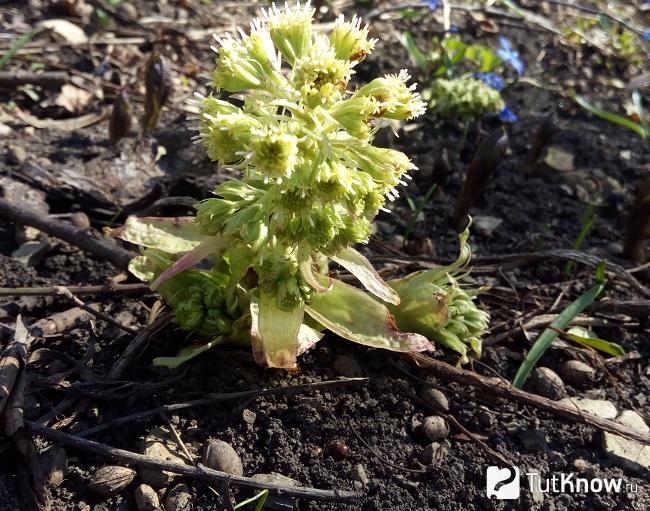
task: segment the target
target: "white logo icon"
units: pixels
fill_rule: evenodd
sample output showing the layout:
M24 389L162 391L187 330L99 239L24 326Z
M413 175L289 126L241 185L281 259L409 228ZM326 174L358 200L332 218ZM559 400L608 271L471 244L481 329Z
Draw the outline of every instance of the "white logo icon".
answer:
M518 468L514 467L501 468L497 466L489 466L486 473L487 495L490 498L495 497L500 500L509 500L518 499L520 495L520 472Z

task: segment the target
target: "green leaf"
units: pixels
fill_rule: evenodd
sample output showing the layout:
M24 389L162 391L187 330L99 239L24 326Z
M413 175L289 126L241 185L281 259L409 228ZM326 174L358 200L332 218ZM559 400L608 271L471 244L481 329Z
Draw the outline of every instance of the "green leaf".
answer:
M0 59L0 69L4 68L5 65L10 61L13 56L29 42L33 39L35 35L36 35L43 30L43 27L38 27L24 34L18 38L12 46Z
M537 363L558 335L557 331L566 328L574 318L583 312L597 298L604 288L606 282L601 282L588 290L563 310L547 329L545 329L531 348L518 370L513 381L513 386L517 388L522 388L526 380Z
M598 338L598 336L591 330L578 326L574 326L567 331L562 333L563 336L575 342L584 346L589 347L616 357L625 355L625 351L623 347L618 344Z
M314 295L305 309L308 315L336 334L351 341L368 346L402 352L434 350L433 346L423 335L402 332L397 329L394 318L388 308L361 290L337 280L332 279L332 290Z
M175 369L182 364L188 361L215 346L224 343L225 339L222 337L218 337L208 343L200 344L195 344L182 349L176 357L158 357L153 360L152 364L155 366L162 366L167 367L170 369Z
M304 314L304 309L300 307L287 311L280 309L277 305L275 296L260 290L260 297L251 297L250 311L251 315L251 339L253 354L257 363L264 366L290 369L296 367L296 360L299 348L299 341L298 336Z
M426 56L422 53L410 32L403 32L401 35L400 40L402 44L408 52L411 59L421 70L425 70L429 67L429 62Z
M200 244L207 237L200 232L194 217L141 217L129 216L123 226L113 229L107 229L108 234L140 246L154 248L172 254L188 252Z
M330 258L343 267L358 279L367 290L385 302L397 305L401 302L398 293L385 282L372 266L372 264L360 253L351 247L347 247L335 255Z
M573 97L577 104L589 112L604 120L627 128L633 131L644 140L649 134L642 125L638 124L627 118L618 114L604 110L596 106L589 102L583 97L577 94L573 94Z

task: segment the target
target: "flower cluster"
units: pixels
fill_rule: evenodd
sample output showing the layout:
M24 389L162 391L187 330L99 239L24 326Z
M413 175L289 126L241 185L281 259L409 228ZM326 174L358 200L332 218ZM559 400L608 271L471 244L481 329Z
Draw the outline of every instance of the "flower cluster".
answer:
M452 117L467 121L477 119L489 114L493 114L501 111L505 108L505 104L498 90L487 85L482 79L471 77L451 79L438 79L433 81L430 91L430 110L443 117Z
M229 245L248 247L262 286L278 297L278 306L286 310L303 305L311 291L300 271L299 255L305 258L319 252L331 256L348 246L366 241L370 233L370 223L387 199L397 196L396 188L414 166L402 152L372 146L372 137L384 119L407 120L423 114L425 106L405 72L378 78L350 93L350 81L355 65L373 50L375 42L357 18L347 21L339 17L330 34L316 34L312 28L313 9L307 4L281 10L273 7L252 24L250 34L234 38L219 39L217 66L213 76L214 89L240 94L244 104L237 106L212 96L199 98L200 118L199 137L212 159L220 163L235 165L243 171L242 179L225 183L215 190L216 196L198 205L197 220L204 234L225 236Z
M316 33L312 26L313 9L306 3L280 10L273 7L252 23L250 33L218 40L216 69L212 76L213 88L232 95L228 101L219 96L198 97L198 139L214 161L239 168L242 177L225 181L214 190L215 196L198 204L196 218L129 218L124 226L111 233L140 246L143 255L131 261L130 271L156 288L174 309L179 325L211 340L202 346L186 348L177 357L157 359L160 364L174 367L217 343L232 340L250 343L257 362L269 367L294 368L297 355L319 340L325 327L340 336L364 345L398 351L422 351L435 349L426 334L449 346L453 341L473 343L484 329L484 317L473 303L471 293L462 291L455 280L418 281L417 287L384 281L366 258L351 246L368 241L370 224L387 200L394 200L409 171L415 168L407 156L399 151L371 145L376 131L387 121L412 119L424 113L425 105L404 71L382 77L355 88L350 82L355 66L371 52L375 43L357 18L347 21L340 17L329 34ZM329 259L356 276L367 292L328 276ZM195 268L206 257L214 261L211 270ZM441 316L438 299L444 295L445 314ZM399 307L402 292L407 308ZM417 309L409 308L418 296Z

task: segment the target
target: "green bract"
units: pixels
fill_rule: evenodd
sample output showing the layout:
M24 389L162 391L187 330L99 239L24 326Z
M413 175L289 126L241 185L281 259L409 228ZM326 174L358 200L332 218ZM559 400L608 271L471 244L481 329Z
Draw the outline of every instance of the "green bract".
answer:
M444 79L440 78L433 81L429 90L430 98L430 110L441 116L457 118L465 120L471 120L479 118L487 114L494 114L503 110L505 104L499 92L476 78L468 77L464 78Z
M470 295L461 291L452 278L436 277L420 289L384 282L366 258L351 247L369 240L371 222L387 200L393 200L408 171L415 168L407 156L399 151L372 146L373 136L385 120L407 120L421 115L426 108L405 71L379 78L357 89L349 82L357 63L373 50L374 42L356 17L348 22L339 17L330 34L316 33L312 26L313 9L306 4L280 10L274 7L253 23L249 34L219 39L217 66L212 76L214 89L236 94L237 105L214 96L198 97L199 125L197 139L216 163L233 165L241 171L241 178L228 180L214 189L214 197L198 203L196 219L131 219L114 234L142 246L143 255L132 262L131 271L160 291L174 309L179 325L204 337L214 337L209 346L231 337L251 343L257 362L272 367L295 367L297 355L319 340L325 327L345 338L366 345L400 351L433 350L427 336L473 343L484 329L484 316L477 314ZM416 302L428 312L438 309L438 294L445 294L447 315L438 322L428 321L421 325L410 320L409 312L399 310L401 293L408 305ZM355 275L368 292L327 277L328 258ZM174 366L201 352L202 347L182 351L178 359L160 359L158 363ZM211 270L193 269L205 257L213 261Z

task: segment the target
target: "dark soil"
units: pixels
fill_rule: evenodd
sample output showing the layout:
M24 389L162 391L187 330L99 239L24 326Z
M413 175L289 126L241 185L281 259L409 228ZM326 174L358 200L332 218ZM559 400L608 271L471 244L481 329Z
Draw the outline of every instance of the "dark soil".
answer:
M232 349L213 349L175 371L151 367L153 357L175 354L188 335L171 325L156 335L118 382L101 387L103 394L91 398L91 406L63 429L72 433L155 406L187 401L207 394L292 385L358 374L369 378L368 383L297 395L259 398L190 409L168 418L198 461L206 440L216 437L231 444L242 458L245 475L276 472L317 488L359 489L351 474L356 464L362 465L370 481L364 488L365 496L355 504L297 501L294 508L302 510L392 510L439 509L650 510L650 475L622 470L602 454L602 432L436 379L393 354L359 347L331 335L301 358L299 370L291 373L257 367L249 354ZM650 171L650 153L635 134L587 115L561 93L520 83L507 93L508 102L522 118L508 129L511 150L471 213L503 220L491 235L474 229L470 240L475 257L571 247L582 226L581 217L588 202L598 202L596 222L582 249L631 268L621 255L625 216L638 180ZM84 211L94 227L118 224L130 213L187 214L187 202L150 209L156 200L165 196L201 198L228 173L211 165L200 147L192 145L180 99L193 88L177 90L175 102L150 137L125 140L118 151L108 147L105 122L69 133L28 128L19 119L2 120L13 132L0 140L0 187L16 180L41 191L51 214ZM570 279L564 275L564 260L552 259L499 271L476 268L474 280L494 287L479 299L492 316L493 335L512 329L506 340L486 348L483 359L472 368L479 373L511 380L537 334L523 331L516 323L538 314L556 313L594 282L594 269L579 265ZM523 479L520 500L492 501L486 495L485 471L493 462L479 445L452 428L447 456L426 466L420 462L426 443L417 426L430 412L415 396L423 385L418 378L434 383L448 395L452 413L460 423L525 472L536 470L543 475L577 472L576 460L587 461L586 477L619 477L638 486L636 492L588 494L547 494L535 501ZM438 189L415 226L412 239L432 239L433 253L414 253L418 258L446 262L457 255L457 234L450 225L454 204L469 160L480 138L499 125L488 121L472 128L459 158L456 153L463 130L427 117L415 128L386 141L412 156L420 170L404 194L418 200L432 184L434 161L443 148L449 150L455 171ZM499 28L515 43L527 65L526 75L550 87L573 88L614 107L627 99L627 92L607 87L605 76L628 79L621 67L606 68L597 52L560 45L550 34L504 25ZM624 324L616 318L608 326L596 329L599 336L640 354L582 387L567 387L569 395L610 400L619 410L632 409L650 417L650 323L630 318ZM12 223L0 218L0 287L103 284L120 272L55 239L43 260L30 267L10 257L19 246ZM120 496L102 498L86 490L92 473L110 460L67 448L70 469L62 485L51 489L52 510L136 510L133 494L137 479ZM372 25L380 42L375 53L359 70L359 79L400 70L409 59L395 37L407 28L425 45L441 26L429 15L412 20L395 17ZM140 18L154 15L190 21L177 26L187 30L247 23L245 8L193 2L189 11L165 2L130 2ZM551 111L558 117L553 143L574 155L575 170L564 173L523 164L540 121ZM377 232L365 251L372 257L409 257L390 248L410 223L412 214L404 198L378 220ZM145 327L156 295L84 297L121 322L138 330ZM0 327L13 324L18 311L28 324L71 307L60 297L6 298L0 312ZM131 336L99 321L90 370L99 381L130 342ZM43 377L59 372L47 366L31 370L27 417L39 418L73 391L53 389ZM94 440L139 453L142 440L154 429L167 426L158 415L93 435ZM65 333L35 341L31 349L47 348L81 360L91 345L91 326L86 320ZM0 444L0 510L27 509L15 477L17 467L10 443ZM165 32L163 50L194 86L193 59L184 58L188 51L207 67L212 62L205 37L196 47ZM30 23L59 16L36 1L30 10L18 3L0 10L0 23ZM139 79L125 66L142 67L151 43L127 46L130 58L113 50L112 74L121 75L115 63L124 58L123 84ZM65 48L59 54L60 65L92 73L106 47L100 45L92 59L79 49ZM62 110L30 101L25 95L0 89L0 102L15 101L23 109L41 117L64 116ZM222 510L222 503L203 485L189 480L193 510ZM604 296L611 301L642 299L638 292L612 279ZM539 363L555 370L579 350L555 346ZM107 183L104 179L116 165L129 164L152 173ZM350 454L339 460L332 456L332 442L345 442ZM469 38L496 41L467 23L463 33ZM13 146L25 149L27 159L17 165L9 155ZM120 23L121 36L143 33L140 28ZM633 274L647 287L650 283L647 270ZM234 488L237 502L251 494ZM165 146L166 154L154 164L159 146ZM69 408L50 423L67 418L74 408ZM442 348L435 356L455 359ZM44 91L44 97L56 97L56 91ZM134 383L123 392L122 383Z

